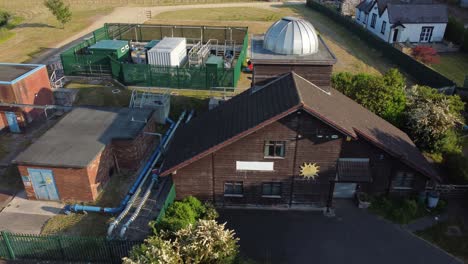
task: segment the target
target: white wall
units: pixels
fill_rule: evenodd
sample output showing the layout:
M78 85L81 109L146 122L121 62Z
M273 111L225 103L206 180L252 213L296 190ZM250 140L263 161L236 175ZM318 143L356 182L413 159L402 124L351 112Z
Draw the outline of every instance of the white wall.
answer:
M420 40L420 36L422 28L423 27L434 27L432 35L431 42L439 42L443 40L443 38L445 31L446 27L446 23L441 23L443 24L404 24L404 29L400 31L400 35L398 41L401 42L405 42L408 40L411 42L419 42Z
M365 23L366 15L364 11L360 11L360 10L356 8L355 15L356 13L355 17L355 21L359 24L365 27ZM361 15L358 15L359 14Z
M388 14L386 9L382 15L383 16L379 16L377 5L375 5L369 14L368 22L367 25L367 29L375 35L387 42L388 42L389 35L390 31L390 24L388 21ZM373 14L376 14L377 18L376 20L375 27L373 28L371 27L372 19ZM381 33L382 25L385 20L386 24L384 34Z

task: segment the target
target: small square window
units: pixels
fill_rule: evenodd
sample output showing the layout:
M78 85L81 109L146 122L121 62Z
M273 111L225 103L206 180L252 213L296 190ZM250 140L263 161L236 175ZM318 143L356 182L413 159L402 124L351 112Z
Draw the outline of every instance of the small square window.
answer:
M411 172L398 171L394 177L392 181L392 188L395 189L412 189L415 178L413 173Z
M281 196L282 190L282 183L278 182L267 182L262 184L262 196Z
M224 187L224 195L227 196L242 196L243 194L243 182L239 181L237 182L225 182Z
M267 157L284 157L285 155L285 141L267 141L265 144L264 152L264 156Z

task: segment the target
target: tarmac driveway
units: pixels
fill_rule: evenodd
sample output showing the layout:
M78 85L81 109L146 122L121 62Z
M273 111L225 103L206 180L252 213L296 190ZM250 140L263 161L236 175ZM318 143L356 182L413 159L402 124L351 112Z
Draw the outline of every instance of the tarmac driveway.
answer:
M433 246L398 226L388 222L354 206L350 201L340 201L337 206L336 217L326 218L321 212L256 210L242 209L220 209L220 220L223 222L227 221L227 227L235 230L239 238L242 254L261 263L328 263L365 264L369 263L390 264L416 264L420 263L429 264L439 264L462 263L444 251Z

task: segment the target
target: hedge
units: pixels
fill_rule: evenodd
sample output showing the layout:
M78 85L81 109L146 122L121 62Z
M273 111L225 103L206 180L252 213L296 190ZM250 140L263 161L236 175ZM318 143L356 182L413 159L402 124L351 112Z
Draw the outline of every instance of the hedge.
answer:
M419 62L408 55L395 48L390 44L383 41L376 36L369 32L364 28L356 23L353 19L342 15L336 11L326 7L312 0L307 0L307 6L325 15L345 27L364 41L370 46L378 50L382 51L383 56L395 64L401 69L415 79L418 84L438 88L455 86L455 83L451 80L425 65Z

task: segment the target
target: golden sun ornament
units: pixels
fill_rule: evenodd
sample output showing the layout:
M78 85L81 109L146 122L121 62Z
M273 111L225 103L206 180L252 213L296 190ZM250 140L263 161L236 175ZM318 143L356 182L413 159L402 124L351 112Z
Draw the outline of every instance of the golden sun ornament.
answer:
M319 171L320 167L315 163L305 163L301 166L300 175L307 179L315 179L315 177L317 177L320 170Z

